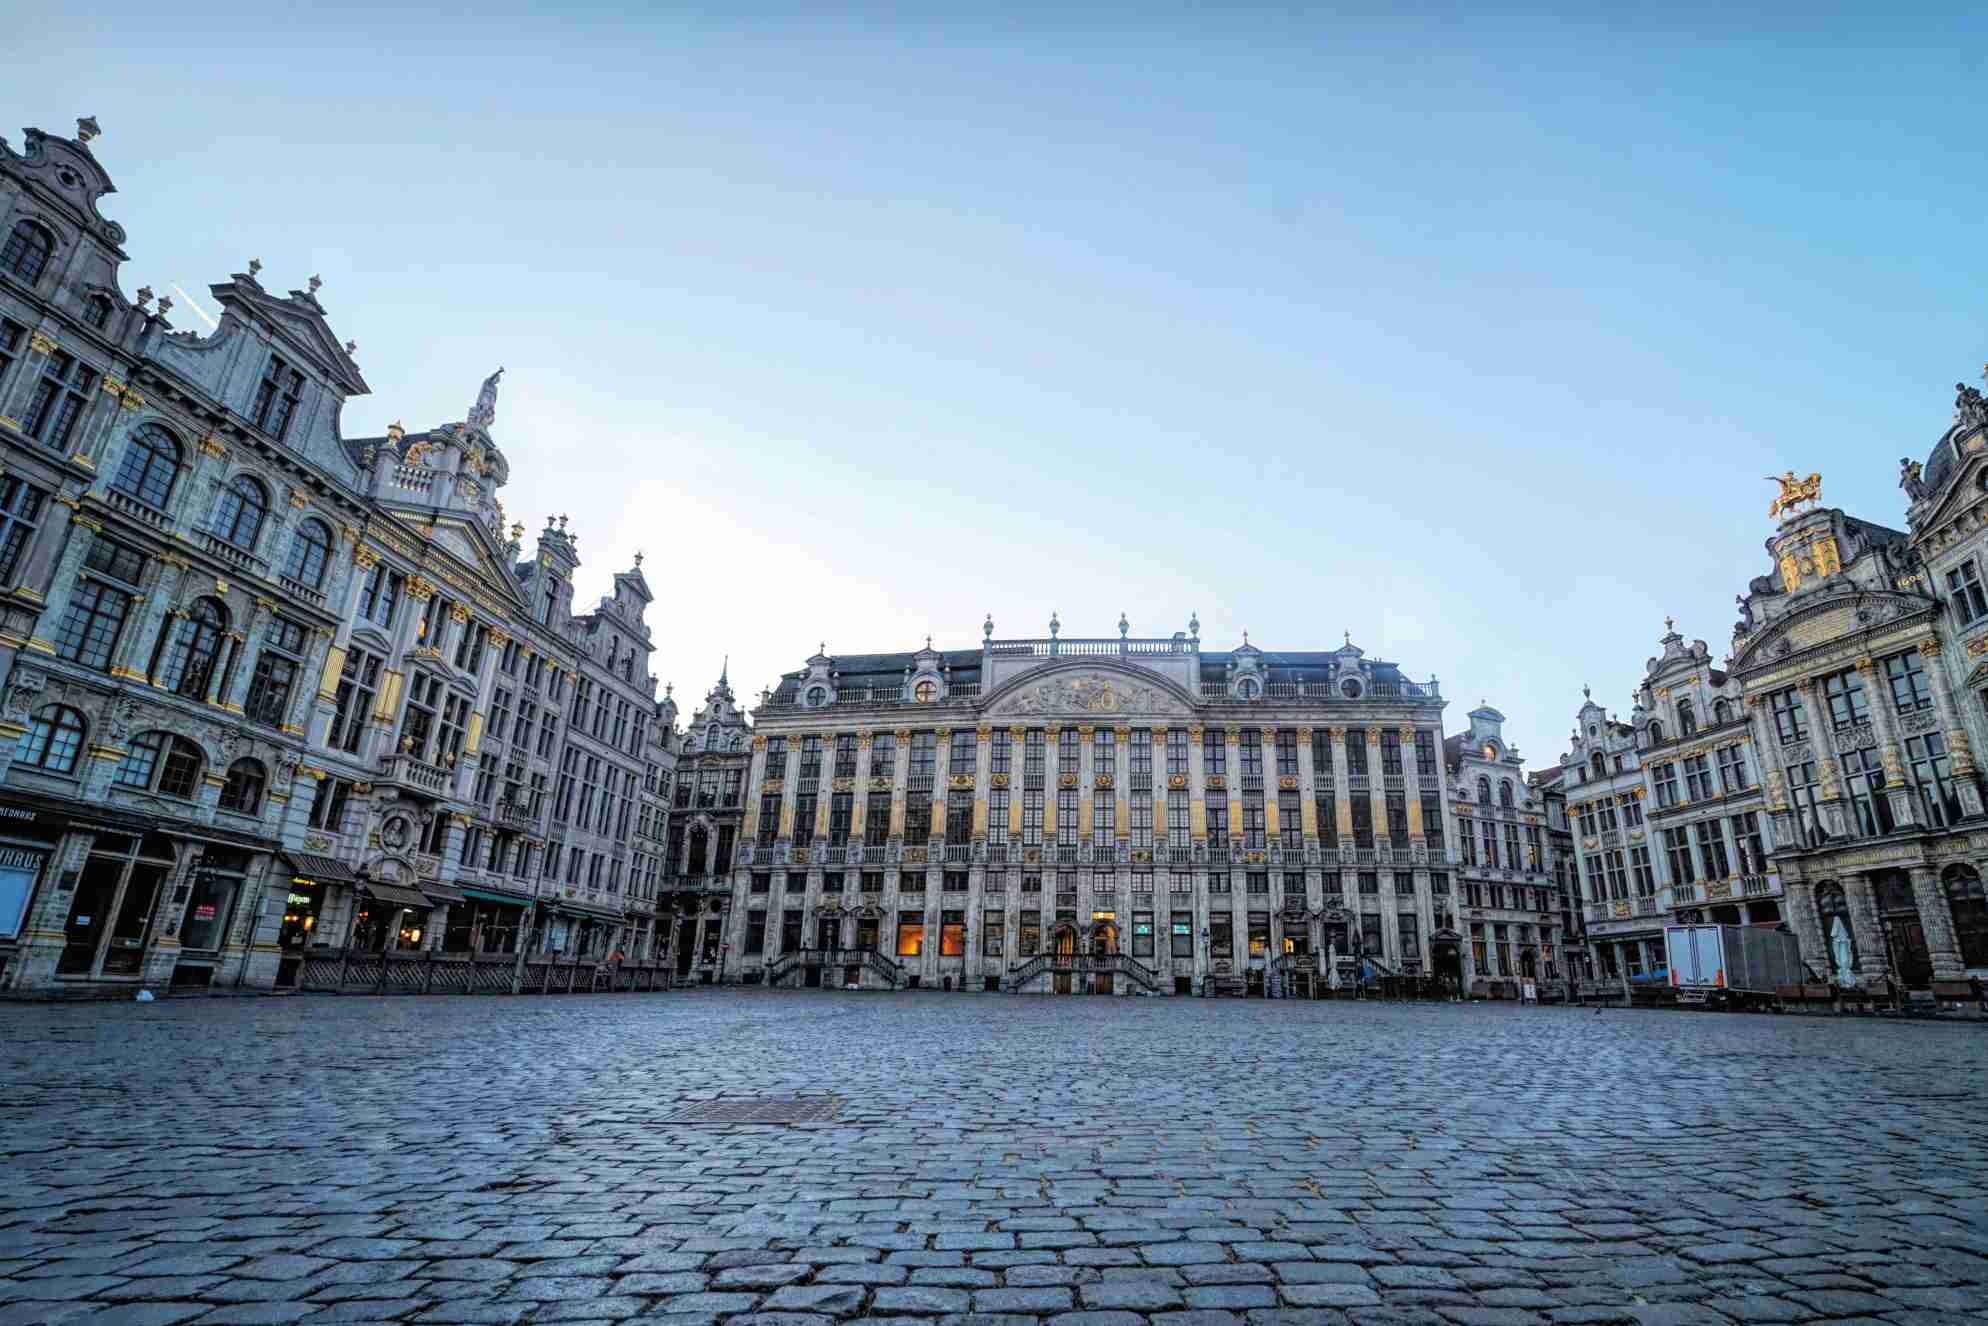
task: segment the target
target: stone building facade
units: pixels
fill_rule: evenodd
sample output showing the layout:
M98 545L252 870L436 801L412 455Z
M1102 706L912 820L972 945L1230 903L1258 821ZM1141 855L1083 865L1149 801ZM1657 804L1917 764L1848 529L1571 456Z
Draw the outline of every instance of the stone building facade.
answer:
M725 976L809 984L896 983L971 989L1195 993L1211 988L1290 988L1456 964L1456 931L1438 927L1449 911L1440 692L1350 644L1328 651L1203 650L1197 622L1169 638L1133 637L1065 639L1053 617L1046 638L996 639L990 619L980 649L811 657L755 710L743 829L731 889Z
M1562 890L1553 868L1546 798L1528 780L1519 751L1506 743L1501 729L1506 716L1486 704L1469 713L1470 727L1444 743L1454 824L1450 836L1459 863L1455 888L1465 991L1482 996L1517 997L1523 982L1532 981L1536 990L1559 992L1566 983L1565 920L1562 915Z
M587 613L572 608L575 536L549 522L528 559L497 495L510 473L494 438L496 375L464 418L423 433L347 439L339 426L343 402L369 387L329 324L316 279L280 295L259 281L260 263L209 289L220 319L208 334L173 327L170 300L121 293L124 231L97 210L112 184L90 148L97 127L85 120L74 139L29 130L22 154L0 141L0 776L0 990L97 994L140 986L295 985L337 953L485 955L494 974L528 951L605 957L654 953L657 862L642 850L636 811L663 796L674 754L648 670L650 592L637 567L614 577L612 594Z
M710 982L720 978L732 894L733 870L743 836L752 732L730 686L727 666L681 734L675 736L674 760L676 775L663 862L667 925L672 927L669 949L677 978ZM676 706L666 699L665 708L673 721Z

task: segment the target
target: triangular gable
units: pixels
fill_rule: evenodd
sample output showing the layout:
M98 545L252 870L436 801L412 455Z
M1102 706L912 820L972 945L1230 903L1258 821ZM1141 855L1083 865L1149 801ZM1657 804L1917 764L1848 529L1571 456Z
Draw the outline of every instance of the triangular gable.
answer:
M311 358L322 370L339 381L349 395L370 394L370 389L353 360L345 351L328 325L322 307L306 292L292 292L293 299L277 299L244 278L210 287L210 292L225 309L232 304L243 305L266 321L272 329L301 355Z

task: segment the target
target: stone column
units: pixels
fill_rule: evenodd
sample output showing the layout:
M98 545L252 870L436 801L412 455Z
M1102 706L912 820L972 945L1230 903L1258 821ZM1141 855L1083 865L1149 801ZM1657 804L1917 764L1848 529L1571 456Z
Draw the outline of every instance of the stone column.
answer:
M1225 727L1224 733L1226 752L1226 775L1230 847L1225 859L1233 861L1235 845L1243 834L1243 810L1241 788L1240 725L1230 724ZM1244 896L1240 886L1243 882L1231 878L1233 897Z
M1809 743L1816 756L1822 804L1821 813L1826 831L1835 837L1847 837L1850 818L1845 801L1845 791L1838 764L1826 735L1825 719L1828 709L1819 678L1810 677L1799 683L1809 721Z
M1404 789L1403 794L1411 851L1426 847L1426 833L1421 802L1421 777L1416 771L1415 728L1411 725L1404 725L1398 730L1402 745L1403 779Z
M1312 757L1313 728L1300 726L1297 730L1297 744L1301 832L1308 854L1318 846L1319 832L1316 809L1316 771Z
M1156 879L1161 866L1168 864L1161 856L1158 850L1160 843L1172 844L1167 816L1167 796L1169 785L1166 761L1166 746L1169 728L1157 726L1151 729L1153 774L1150 795L1153 800L1152 822L1155 847L1154 864ZM1171 952L1169 931L1169 953Z
M1198 843L1205 847L1207 836L1206 796L1204 758L1202 743L1204 730L1199 724L1189 727L1189 809L1190 821L1187 827L1190 844ZM1197 893L1205 896L1205 878L1197 888ZM1205 961L1205 953L1197 948L1197 962ZM1205 909L1201 914L1203 925L1206 918ZM1198 929L1195 943L1200 944Z
M1266 862L1270 860L1268 849L1281 841L1281 828L1278 802L1281 780L1276 772L1276 746L1277 728L1265 727L1260 730L1259 737L1262 742L1265 769L1263 794L1265 811L1265 836Z
M1080 724L1077 729L1079 737L1078 768L1079 783L1078 812L1079 820L1074 837L1075 841L1092 845L1095 854L1098 845L1093 841L1094 801L1096 776L1094 742L1094 727L1090 724Z
M1345 739L1346 729L1340 726L1330 728L1330 739L1333 752L1334 782L1334 799L1337 823L1337 838L1343 849L1351 846L1353 829L1352 825L1350 791ZM1350 887L1347 891L1350 909L1357 915L1358 904L1354 897L1356 889Z
M798 736L790 734L787 740L784 762L779 774L782 781L781 789L780 814L777 841L784 846L791 846L795 833L796 802L800 753L800 744ZM692 787L692 804L696 801L697 789ZM783 851L783 864L792 864Z
M1886 977L1891 973L1885 935L1877 910L1872 885L1867 874L1858 872L1844 874L1841 879L1857 947L1857 974L1865 982Z
M1121 724L1114 727L1115 760L1112 771L1115 815L1114 820L1117 843L1108 845L1112 847L1129 843L1131 832L1129 783L1131 751L1131 735L1129 726ZM1130 952L1129 937L1122 946L1125 952ZM1122 881L1128 889L1130 882Z
M1911 866L1909 873L1915 901L1923 925L1935 980L1956 980L1964 978L1966 970L1961 958L1949 901L1937 871L1930 865Z
M81 535L70 541L69 530L80 503L74 498L62 494L51 498L45 510L41 527L35 534L20 564L13 593L43 604L45 613L48 609L46 596L51 587L50 578L55 564L70 542L82 543L87 551L88 537Z
M989 835L989 798L991 770L992 733L990 725L982 723L975 731L976 744L974 782L974 800L972 836L976 842L985 842ZM1014 752L1011 745L1010 762L1012 768Z
M1024 803L1026 783L1026 728L1017 726L1009 729L1011 765L1008 837L1012 852L1019 850L1023 835ZM1019 863L1019 857L1011 857L1011 863ZM1045 798L1049 794L1045 788Z
M1391 838L1388 831L1386 811L1386 786L1382 760L1380 739L1383 729L1377 725L1366 728L1369 778L1370 817L1372 822L1376 847L1387 843L1391 848ZM1384 921L1384 929L1392 922Z
M817 780L817 800L813 840L825 844L828 834L834 791L833 767L836 734L832 732L821 733L824 765L828 776ZM711 839L715 843L715 828Z
M752 738L750 759L742 793L743 801L740 846L753 845L755 849L754 865L763 865L757 854L757 834L759 822L759 799L766 774L766 735L756 733ZM666 808L664 822L658 829L658 836L667 842L667 817L669 812ZM678 777L689 777L688 773L679 771Z
M852 809L850 833L850 844L859 844L863 841L867 823L868 782L870 778L874 735L869 729L860 729L856 735L856 771L852 786ZM850 882L845 878L845 897L857 891L849 886Z
M1060 835L1068 831L1058 823L1057 796L1063 771L1061 767L1059 749L1060 727L1051 724L1045 731L1045 798L1043 832L1046 844L1062 841ZM1046 872L1053 873L1055 862L1055 851L1046 849L1047 858L1044 863Z
M140 682L149 681L148 672L135 666L140 663L149 663L167 617L184 617L184 611L175 607L180 585L190 567L188 560L172 554L162 554L153 559L157 570L135 618L128 621L113 652L110 671L113 676Z
M1948 683L1947 670L1937 639L1920 641L1919 648L1931 677L1931 687L1940 724L1944 734L1963 815L1967 819L1977 819L1985 813L1981 775L1973 756L1965 718Z
M898 728L894 732L896 750L893 767L889 772L892 780L890 837L903 843L906 837L906 801L911 734L909 728Z

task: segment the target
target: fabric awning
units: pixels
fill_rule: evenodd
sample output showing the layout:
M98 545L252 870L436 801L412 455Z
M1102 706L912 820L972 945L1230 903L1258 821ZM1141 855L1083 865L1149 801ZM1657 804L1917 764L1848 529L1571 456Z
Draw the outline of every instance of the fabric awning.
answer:
M620 922L626 918L620 911L571 899L558 899L554 904L558 909L593 919Z
M426 909L432 906L430 899L423 893L396 885L373 881L363 883L363 891L382 901L408 907Z
M483 888L465 887L461 892L468 898L511 906L524 906L529 904L530 899L520 896L513 896Z
M335 858L307 853L286 851L280 855L295 876L326 882L352 883L357 881L357 877L349 866Z
M435 902L460 902L466 900L464 892L454 884L446 883L436 880L423 879L419 881L420 890Z

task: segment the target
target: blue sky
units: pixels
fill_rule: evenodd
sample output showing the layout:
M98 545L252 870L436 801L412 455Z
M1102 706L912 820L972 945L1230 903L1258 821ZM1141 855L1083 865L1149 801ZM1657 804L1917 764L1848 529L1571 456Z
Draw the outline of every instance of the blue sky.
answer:
M532 529L564 512L581 534L583 600L641 547L655 587L656 671L694 701L727 655L743 697L813 652L974 645L990 611L1001 635L1043 634L1053 609L1069 635L1174 632L1198 611L1209 647L1323 648L1352 639L1447 689L1451 732L1487 697L1535 768L1558 757L1585 682L1622 713L1669 613L1723 657L1745 580L1767 571L1769 472L1820 470L1826 503L1901 525L1896 458L1925 456L1985 361L1981 58L1988 11L1789 8L1767 20L1722 8L1286 7L1279 12L957 6L914 21L886 9L487 5L437 18L412 7L131 6L39 19L40 57L11 64L5 123L68 132L79 114L103 121L96 149L121 189L105 206L130 232L126 285L193 291L261 257L265 285L299 287L311 273L375 391L347 407L349 433L460 419L486 373L506 366L497 433L513 468L506 506Z

